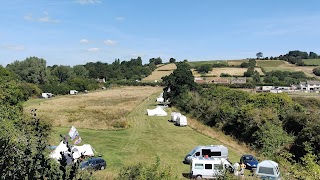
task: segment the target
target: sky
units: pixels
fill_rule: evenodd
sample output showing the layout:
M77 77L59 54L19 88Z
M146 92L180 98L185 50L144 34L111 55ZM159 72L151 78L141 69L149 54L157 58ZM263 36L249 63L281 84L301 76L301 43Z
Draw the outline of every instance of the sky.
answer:
M122 61L140 56L144 63L148 63L150 58L162 57L163 62L168 62L171 57L179 61L185 60L192 61L241 59L255 57L257 52L262 52L264 56L278 56L291 50L312 51L320 54L320 0L314 0L303 1L299 0L2 0L0 7L0 65L4 66L17 60L22 61L29 57L34 56L45 59L48 65L77 65L100 61L104 63L111 63L118 58Z

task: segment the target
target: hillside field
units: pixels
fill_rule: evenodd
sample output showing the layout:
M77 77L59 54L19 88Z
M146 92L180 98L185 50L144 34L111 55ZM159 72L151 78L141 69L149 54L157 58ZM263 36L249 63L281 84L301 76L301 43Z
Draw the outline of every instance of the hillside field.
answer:
M320 59L303 59L303 61L306 65L315 66L320 66Z
M169 75L176 69L176 65L173 63L169 63L171 64L165 64L167 65L160 66L152 72L152 74L147 77L143 79L142 78L142 82L154 82L156 79L156 81L160 81L162 77Z
M159 157L163 166L170 166L174 174L183 179L182 173L189 172L190 167L182 163L184 156L197 145L225 144L229 150L229 158L233 163L239 160L240 156L245 153L252 153L246 146L240 145L227 136L209 127L203 125L194 119L188 118L189 126L185 127L178 127L169 122L170 116L171 108L165 109L169 116L161 117L150 117L146 115L146 108L152 109L156 107L154 100L161 93L162 87L122 87L120 88L108 89L104 91L78 95L73 97L63 96L57 98L42 100L39 105L39 100L31 100L25 105L24 109L37 108L39 117L46 118L45 114L50 113L50 116L55 117L54 125L51 142L52 145L58 145L60 138L59 134L66 135L69 131L71 125L75 125L79 132L84 144L91 144L95 150L107 160L107 169L93 173L99 179L113 179L123 167L140 162L147 164L151 164L155 162L156 156ZM115 115L113 120L122 122L123 117L128 124L128 129L110 130L106 125L102 115L106 111L110 111L110 113ZM86 113L86 109L96 109L96 111L91 116L90 120L84 120L90 116L82 119L85 123L81 127L81 121L68 122L67 120L70 116L79 118ZM126 105L134 108L127 111L120 117L118 111L111 108L107 103L101 105L101 101L107 101L112 98L112 102L118 102L113 105L115 109L122 109ZM77 103L78 108L72 113L67 112L60 109L67 109L71 102ZM127 94L141 94L145 96L138 95L139 100L133 100L129 98L122 98L121 95L132 96ZM86 96L94 97L98 97L97 100L87 102ZM89 122L94 121L94 128L83 126L91 123ZM86 104L86 108L79 108L81 104ZM70 103L61 104L65 101ZM58 124L55 122L64 122L66 122ZM105 94L111 94L107 97ZM102 122L98 120L102 118Z

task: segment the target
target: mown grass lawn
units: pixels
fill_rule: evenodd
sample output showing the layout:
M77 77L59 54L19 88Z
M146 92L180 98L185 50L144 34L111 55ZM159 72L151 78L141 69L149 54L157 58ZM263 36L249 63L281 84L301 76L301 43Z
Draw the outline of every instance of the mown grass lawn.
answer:
M319 66L320 66L320 59L303 59L303 61L306 65Z
M100 130L78 129L79 133L83 139L83 143L91 144L96 151L101 154L107 160L108 164L107 169L98 173L99 176L110 177L115 177L118 172L125 166L142 162L146 164L151 164L155 162L156 156L159 156L163 165L171 167L173 171L178 177L183 178L182 173L189 172L189 166L182 163L184 156L197 145L212 145L222 144L219 141L199 133L188 127L177 127L167 120L171 117L148 117L146 114L146 108L153 108L154 102L150 99L141 104L129 115L130 119L130 128L125 130L112 131ZM60 142L59 134L68 134L69 128L63 128L55 127L52 136L56 145ZM240 155L233 149L229 148L230 158L232 162L238 161Z
M82 144L91 144L95 150L107 160L108 166L106 170L95 172L95 176L99 179L111 179L115 177L123 167L141 162L149 165L155 162L156 157L159 157L163 166L170 166L174 174L183 179L182 173L188 173L190 167L182 163L184 157L190 150L199 145L214 145L225 144L211 137L210 133L213 133L211 129L207 127L197 131L193 129L198 125L193 125L185 127L178 127L169 122L171 109L166 109L168 116L164 117L150 117L146 115L146 108L155 108L155 104L154 99L159 95L159 91L143 101L132 111L128 114L126 118L129 124L129 128L122 130L99 130L78 128L79 133L82 138ZM66 135L69 131L69 127L53 127L51 145L58 145L60 141L60 135ZM238 146L233 147L227 146L229 149L229 158L233 163L238 161L244 150ZM226 139L222 133L214 136L221 139ZM48 99L47 103L51 102Z

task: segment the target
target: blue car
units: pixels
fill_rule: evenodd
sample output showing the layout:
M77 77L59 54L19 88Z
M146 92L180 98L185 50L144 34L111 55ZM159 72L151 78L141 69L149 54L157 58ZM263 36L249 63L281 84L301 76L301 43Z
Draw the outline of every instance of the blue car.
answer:
M246 154L248 155L243 155L240 159L240 163L244 163L246 165L246 169L256 169L259 162L258 161L253 155L250 155Z
M80 169L82 170L86 169L95 170L102 170L106 168L106 164L107 165L105 160L101 158L92 158L88 160L81 163L80 165Z

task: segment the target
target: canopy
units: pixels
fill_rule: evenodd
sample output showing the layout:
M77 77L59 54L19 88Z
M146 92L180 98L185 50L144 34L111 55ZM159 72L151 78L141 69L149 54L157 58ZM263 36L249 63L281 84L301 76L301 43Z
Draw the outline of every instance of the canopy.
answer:
M167 113L160 107L158 107L154 109L147 109L147 112L148 116L167 116Z

